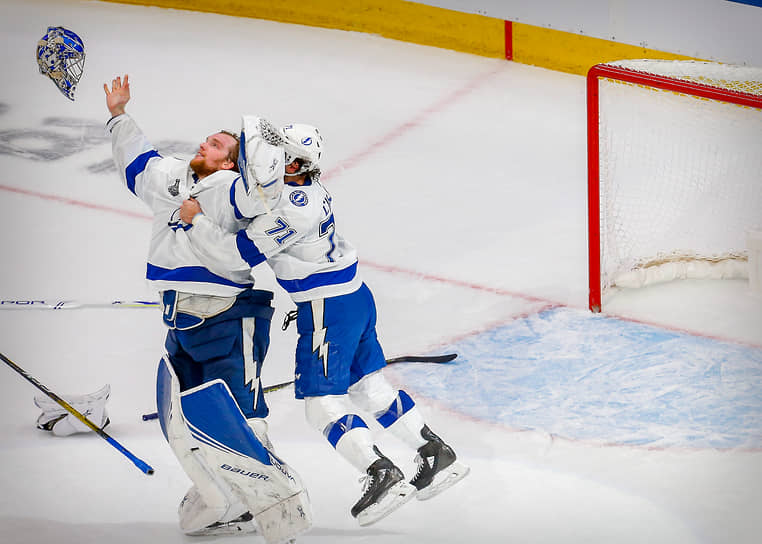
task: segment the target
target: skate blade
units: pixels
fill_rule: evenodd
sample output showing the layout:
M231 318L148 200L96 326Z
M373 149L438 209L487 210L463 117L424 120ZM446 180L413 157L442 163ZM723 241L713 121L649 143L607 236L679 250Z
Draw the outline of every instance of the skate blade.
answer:
M191 532L185 533L190 536L223 536L257 533L257 525L252 521L247 522L231 522L201 529Z
M457 461L455 461L439 473L435 475L434 479L431 484L417 492L416 498L421 501L430 499L451 487L456 483L463 479L470 472L470 468Z
M371 505L361 512L356 518L360 526L368 526L384 518L413 498L416 493L416 488L405 481L401 481L394 485L379 502Z

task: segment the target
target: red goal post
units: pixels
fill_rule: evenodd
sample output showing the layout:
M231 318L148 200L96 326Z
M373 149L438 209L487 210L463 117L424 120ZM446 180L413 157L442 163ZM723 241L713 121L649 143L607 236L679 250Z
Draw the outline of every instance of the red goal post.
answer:
M745 265L744 228L762 228L762 69L697 61L634 60L594 65L587 74L588 229L589 308L595 312L601 311L603 294L610 288L683 277L697 277L704 273L709 277L737 277L740 263ZM718 272L719 262L731 263Z

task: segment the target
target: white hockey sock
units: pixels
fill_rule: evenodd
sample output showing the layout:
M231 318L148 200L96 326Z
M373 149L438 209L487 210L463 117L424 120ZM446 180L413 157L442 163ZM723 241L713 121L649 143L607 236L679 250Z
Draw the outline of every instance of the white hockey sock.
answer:
M336 451L359 471L364 474L368 467L374 462L379 459L373 448L374 445L371 433L367 427L355 427L349 431L345 432L335 445Z
M305 398L305 414L309 423L315 428L322 433L339 454L362 473L378 458L373 449L373 438L364 420L358 415L353 413L355 410L347 395L330 395L332 396L309 397Z
M417 407L413 407L394 421L387 429L395 436L409 446L416 450L428 442L422 437L421 432L425 422Z
M403 390L397 391L390 385L381 372L377 371L364 377L350 388L349 396L355 404L365 410L372 413L378 422L395 436L411 447L417 449L427 442L420 434L425 422L413 399Z

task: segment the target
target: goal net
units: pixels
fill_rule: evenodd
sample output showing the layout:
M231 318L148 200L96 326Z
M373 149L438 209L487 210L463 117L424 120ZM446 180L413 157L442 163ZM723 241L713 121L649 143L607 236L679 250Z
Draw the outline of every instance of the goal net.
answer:
M597 65L589 71L587 81L588 137L588 221L590 310L600 311L602 295L614 287L634 287L681 278L722 278L747 277L746 230L762 228L762 68L694 61L630 60Z

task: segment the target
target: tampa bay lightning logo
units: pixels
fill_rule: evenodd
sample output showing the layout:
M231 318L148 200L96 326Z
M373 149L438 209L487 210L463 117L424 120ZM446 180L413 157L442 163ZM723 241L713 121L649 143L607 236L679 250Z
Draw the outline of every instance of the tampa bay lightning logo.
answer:
M291 203L296 206L301 207L308 205L308 199L307 195L304 191L298 190L294 190L289 196Z
M301 142L303 145L308 146L312 144L312 138L308 136L302 139Z
M171 215L167 225L171 230L176 231L179 229L186 230L190 229L192 225L185 224L180 218L180 208L174 210Z

